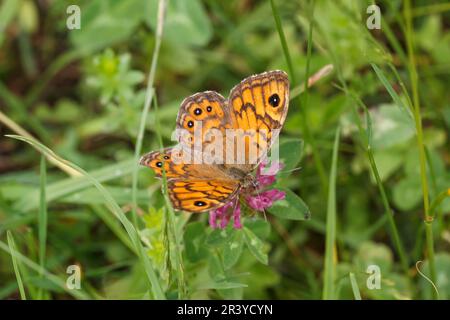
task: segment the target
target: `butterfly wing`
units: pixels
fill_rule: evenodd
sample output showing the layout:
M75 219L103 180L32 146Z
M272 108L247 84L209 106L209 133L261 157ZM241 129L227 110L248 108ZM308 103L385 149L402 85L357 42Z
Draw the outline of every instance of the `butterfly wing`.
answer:
M173 148L167 148L161 151L154 151L142 156L140 163L154 170L157 177L162 177L164 169L166 175L169 197L175 209L193 212L204 212L219 207L227 202L229 198L235 195L239 188L239 181L231 178L216 165L182 163L182 149L175 147Z
M216 179L212 180L172 180L168 182L169 197L175 209L183 210L196 213L208 211L224 205L229 199L235 195L238 190L239 184L238 180L223 180Z
M241 181L259 162L275 139L284 122L287 114L289 101L289 83L287 75L281 71L272 71L246 78L239 84L231 90L228 102L218 93L210 91L195 94L183 100L177 119L177 129L184 130L179 136L180 146L150 153L141 157L141 163L153 169L158 177L161 177L164 169L168 182L169 195L175 209L193 212L204 212L222 206L239 191ZM245 140L245 159L243 163L235 162L235 157L230 164L227 155L231 154L236 155L240 152L234 142L228 143L228 129L250 131L256 140ZM212 144L219 146L222 151L224 164L205 164L204 151ZM217 130L225 140L221 141L210 139L209 132ZM201 149L200 155L201 159L194 155L189 155L186 162L186 152L191 153L199 145ZM250 162L253 158L256 149L256 162Z
M185 179L189 178L189 172L187 169L185 164L173 161L174 155L179 156L176 153L177 150L173 148L166 148L161 151L154 151L146 154L141 157L140 162L141 165L146 166L152 169L155 173L158 178L162 178L164 169L167 180L174 178L181 179L185 178Z
M256 166L265 155L268 150L277 137L283 125L287 115L289 103L289 82L287 74L283 71L275 70L248 77L231 90L228 102L231 121L233 128L247 130L253 134L253 140L247 140L245 147L245 155L246 163L240 168L246 171L250 170ZM257 153L255 162L255 153Z
M187 97L182 103L177 118L177 129L181 130L179 136L179 140L182 145L192 149L198 149L199 145L203 151L209 143L221 143L210 138L209 134L216 130L223 136L225 136L225 130L231 127L231 119L225 98L218 93L213 91L206 91ZM198 144L194 143L197 138Z

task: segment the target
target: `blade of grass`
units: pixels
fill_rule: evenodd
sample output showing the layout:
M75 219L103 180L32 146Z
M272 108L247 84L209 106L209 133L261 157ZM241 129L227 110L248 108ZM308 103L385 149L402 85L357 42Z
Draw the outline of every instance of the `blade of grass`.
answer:
M28 299L33 300L41 299L40 292L39 294L39 289L36 285L32 279L36 279L36 274L27 268L21 263L19 266L27 291L28 295L27 294ZM23 250L27 252L28 257L34 261L39 261L38 250L39 249L36 243L36 237L33 230L31 228L22 234L23 239L22 244ZM37 276L39 277L39 273Z
M275 22L278 33L287 65L291 79L293 84L296 84L296 78L293 67L290 53L282 25L281 19L279 14L278 9L274 2L274 0L270 0L272 12Z
M168 226L167 230L168 234L168 239L172 241L175 245L175 262L177 273L178 284L179 288L178 295L179 299L185 299L187 294L186 290L186 286L184 272L184 267L182 255L181 238L178 233L176 229L175 222L175 214L168 195L167 180L166 175L165 168L163 165L163 173L162 177L163 185L163 193L167 211L166 221L168 221ZM154 100L154 105L156 121L157 130L156 131L159 144L161 151L164 147L161 135L159 117L158 118L159 110L156 96ZM168 248L170 251L170 243ZM170 258L170 252L169 254L169 260Z
M46 199L47 203L61 198L85 189L91 185L91 183L87 177L79 176L61 180L47 185L46 192ZM91 176L101 183L105 182L125 176L131 173L133 169L134 159L129 159L102 168L100 169L89 172ZM39 206L39 190L34 190L25 194L24 194L21 200L15 204L14 209L26 212L37 209Z
M435 197L435 199L431 202L430 209L430 214L434 216L436 211L438 210L441 203L448 197L450 197L450 188L447 189L442 191Z
M97 205L91 205L91 206L94 211L103 221L117 237L117 238L121 240L123 244L136 254L137 254L136 248L135 248L124 230L120 226L120 224L116 221L118 220L113 218L103 206Z
M360 291L354 273L350 272L349 275L350 280L351 284L352 290L355 300L362 300L361 297Z
M45 156L41 155L40 168L40 204L38 222L39 229L38 233L39 243L39 264L42 269L45 269L45 265L47 234L47 213L46 190L46 161ZM40 289L37 295L41 298L43 297L44 293L42 289ZM41 272L41 278L43 275Z
M14 18L19 10L20 6L20 2L13 0L4 0L6 1L2 1L2 3L0 7L0 47L1 47L6 34L5 30L10 23Z
M371 65L375 72L377 76L382 83L397 106L401 109L412 118L413 118L413 116L410 111L405 105L399 96L395 91L381 69L376 64L372 63L371 64Z
M417 134L416 136L419 153L420 171L423 198L424 214L425 233L427 248L427 256L429 261L431 282L436 283L436 272L434 252L434 247L433 224L434 216L430 214L429 205L429 190L426 169L426 158L423 134L420 101L418 87L418 75L416 67L414 48L414 32L412 24L411 1L409 0L405 0L403 11L405 23L405 33L409 63L408 67L410 79L413 101L413 106L412 106L415 122ZM433 292L433 298L438 299L436 292Z
M431 157L429 149L425 147L427 162L429 169L430 177L432 189L432 196L435 199L431 201L430 208L430 215L437 218L438 224L438 233L440 233L445 229L443 218L443 212L441 206L440 208L440 204L445 198L445 196L442 200L438 201L436 206L436 200L441 197L443 192L445 195L446 190L438 194L438 189L437 185L435 169Z
M40 274L41 273L51 282L75 298L87 300L91 297L85 293L82 289L76 290L71 290L67 288L65 282L55 275L43 269L37 264L23 255L14 248L12 248L4 243L5 242L0 241L0 249L6 252L29 268L35 271Z
M326 242L324 261L324 283L322 297L325 300L335 299L335 291L336 269L337 258L336 245L336 179L337 171L338 153L339 145L340 129L339 125L336 131L333 150L331 167L328 186L328 198L326 224L326 237L325 244Z
M35 140L20 136L10 135L6 136L25 142L29 144L41 153L48 157L50 157L70 167L86 177L101 193L105 200L105 203L117 219L121 222L130 238L137 252L139 259L143 266L150 284L151 284L151 289L155 298L160 299L165 299L165 297L151 262L142 245L139 235L137 231L124 214L119 206L109 192L94 178L83 169L76 165L56 155L53 151Z
M27 300L23 283L20 271L19 264L17 260L16 253L16 248L14 240L12 235L10 231L8 229L7 233L7 237L8 245L10 252L14 252L11 255L11 257L16 278L19 290L20 296L22 300Z
M14 281L4 282L0 288L0 300L5 300L11 295L18 290L17 281L13 280Z
M28 79L32 79L37 73L36 59L34 55L33 48L31 42L29 33L25 31L21 31L18 37L19 51L22 65L26 75Z
M142 144L145 128L147 117L154 94L154 82L158 58L163 34L165 14L167 5L166 0L160 0L158 6L157 27L155 33L155 46L149 71L144 106L141 115L141 119L134 152L134 162L132 176L132 213L134 226L137 227L137 186L139 163L139 158L142 151Z
M327 186L325 169L313 137L306 119L306 105L302 105L300 97L297 97L296 102L302 114L302 127L306 142L310 144L313 157L317 172L318 172L323 193L326 194ZM287 43L278 10L273 0L270 0L272 11L281 44L291 79L292 86L295 87L297 83L289 49ZM308 37L307 62L306 69L307 73L305 77L308 79L309 67L309 62L311 54L312 42L313 16L314 0L312 2ZM305 92L308 87L306 83L305 88Z
M14 132L22 136L32 139L34 139L34 137L19 125L7 116L7 115L0 111L0 123L2 123L9 128ZM53 159L49 159L50 162L55 165L60 167L61 170L72 176L76 176L80 174L69 168L60 163L55 162Z
M421 6L413 9L411 14L415 17L425 15L439 14L444 12L446 11L450 11L450 3L446 2L448 3L442 3L427 5Z
M402 47L394 33L391 28L389 24L385 19L383 15L381 15L383 29L384 33L390 44L399 57L400 62L404 63L406 66L407 62L407 58L405 53Z

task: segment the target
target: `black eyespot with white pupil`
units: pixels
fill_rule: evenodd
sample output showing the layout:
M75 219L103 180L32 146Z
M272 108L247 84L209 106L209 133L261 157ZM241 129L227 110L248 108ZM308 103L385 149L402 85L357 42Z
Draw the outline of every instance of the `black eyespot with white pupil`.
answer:
M170 157L166 155L163 157L165 160L169 160L170 158Z
M211 112L212 111L212 107L211 106L207 106L206 110L208 111L206 112Z
M198 108L197 107L194 111L194 114L197 115L201 115L202 113L202 109Z
M275 108L279 106L280 102L280 98L279 98L278 94L274 94L269 97L268 102L271 106Z
M195 206L200 207L206 206L206 202L202 201L195 201L194 204Z
M191 120L187 122L187 126L190 128L192 128L194 126L194 122Z
M156 163L156 166L160 168L162 167L162 161L161 163L160 161Z

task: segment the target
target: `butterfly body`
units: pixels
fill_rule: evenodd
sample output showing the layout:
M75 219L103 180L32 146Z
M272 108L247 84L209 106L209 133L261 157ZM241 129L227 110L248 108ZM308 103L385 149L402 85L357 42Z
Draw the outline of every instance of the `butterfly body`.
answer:
M175 209L193 212L203 212L220 207L235 197L252 192L257 189L257 183L252 172L265 156L271 145L277 137L287 115L289 100L289 81L285 72L277 70L263 73L246 78L231 90L228 100L216 92L210 91L201 92L188 97L182 103L177 118L177 130L181 131L178 146L148 153L141 158L140 163L153 169L158 177L166 176L169 196Z

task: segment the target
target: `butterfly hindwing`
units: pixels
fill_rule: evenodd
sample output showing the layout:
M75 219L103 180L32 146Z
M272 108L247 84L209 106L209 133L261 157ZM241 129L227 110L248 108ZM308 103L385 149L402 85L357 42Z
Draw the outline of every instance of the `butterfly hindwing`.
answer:
M165 174L167 179L175 178L182 179L182 178L189 179L189 173L187 170L186 164L182 163L177 164L173 160L176 150L175 148L166 148L161 151L155 151L148 153L141 157L140 164L149 167L154 170L155 174L159 178L163 176L163 169L165 170Z
M221 206L227 202L229 198L233 196L237 191L240 183L236 180L191 180L187 181L183 180L173 180L168 182L169 196L174 207L179 210L183 210L191 212L202 212L211 210Z
M142 156L140 163L153 169L157 177L162 178L164 169L167 180L167 186L169 194L173 207L177 210L182 210L192 212L202 212L210 210L220 206L236 193L239 187L239 180L235 179L231 179L221 170L219 170L217 166L204 164L178 163L180 157L183 151L176 148L167 148L161 151L154 151Z

